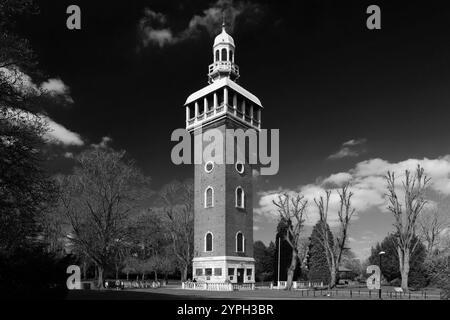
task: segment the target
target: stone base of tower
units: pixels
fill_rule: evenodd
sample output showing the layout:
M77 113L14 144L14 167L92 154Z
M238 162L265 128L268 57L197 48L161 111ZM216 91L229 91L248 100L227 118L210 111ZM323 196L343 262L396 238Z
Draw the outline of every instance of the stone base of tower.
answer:
M255 259L250 257L230 256L215 256L213 257L197 257L193 259L193 277L197 282L218 283L223 283L227 280L235 284L246 283L250 284L255 283Z

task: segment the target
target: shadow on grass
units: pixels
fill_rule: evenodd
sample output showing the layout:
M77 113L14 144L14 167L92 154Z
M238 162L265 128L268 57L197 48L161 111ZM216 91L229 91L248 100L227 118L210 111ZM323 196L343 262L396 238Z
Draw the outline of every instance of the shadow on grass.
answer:
M66 300L204 300L212 298L198 296L186 295L177 295L155 292L122 291L104 290L74 290L67 293Z

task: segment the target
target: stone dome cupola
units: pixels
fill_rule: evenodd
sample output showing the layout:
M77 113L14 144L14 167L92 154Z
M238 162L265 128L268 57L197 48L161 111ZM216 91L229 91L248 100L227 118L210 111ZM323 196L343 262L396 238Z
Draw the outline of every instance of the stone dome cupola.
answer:
M227 34L225 23L223 21L221 33L216 36L214 41L213 48L213 63L209 65L208 80L209 83L213 83L215 81L224 77L227 77L234 81L239 78L239 69L235 62L235 44L234 40L231 35Z

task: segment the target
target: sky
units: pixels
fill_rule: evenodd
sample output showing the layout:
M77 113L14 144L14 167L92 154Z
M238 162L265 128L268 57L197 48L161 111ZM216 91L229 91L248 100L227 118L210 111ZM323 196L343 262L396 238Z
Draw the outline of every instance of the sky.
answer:
M182 180L193 176L193 168L186 165L177 166L171 163L170 152L175 143L170 141L171 132L185 125L183 104L189 95L207 85L207 67L212 61L212 45L215 35L219 33L224 8L229 32L236 42L235 62L240 66L240 85L256 95L263 103L262 128L280 129L280 170L276 176L258 176L255 184L254 211L254 240L274 241L277 218L272 202L280 192L302 192L310 202L305 236L318 219L313 200L325 190L351 180L355 215L350 230L349 245L359 258L367 257L372 246L393 230L391 214L386 210L384 174L390 169L401 177L405 169L413 169L420 163L432 179L432 189L443 194L450 194L450 132L448 128L450 93L450 44L448 40L450 11L437 1L418 2L406 1L375 1L381 9L381 30L370 30L366 28L367 8L374 1L250 1L64 1L38 0L40 14L21 22L22 31L30 40L48 80L35 85L49 90L66 102L61 106L49 106L47 115L50 127L49 142L52 172L70 172L76 155L92 145L106 145L127 151L146 175L151 176L155 190L175 179ZM71 3L81 7L81 30L68 30L66 9ZM334 227L336 218L337 192L332 190L330 222Z

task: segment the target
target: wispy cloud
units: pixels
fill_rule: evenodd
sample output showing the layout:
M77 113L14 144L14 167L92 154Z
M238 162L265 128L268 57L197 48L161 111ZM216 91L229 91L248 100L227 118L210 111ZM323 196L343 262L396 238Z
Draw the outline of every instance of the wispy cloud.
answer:
M149 8L144 9L144 16L139 20L138 29L142 47L146 47L150 45L156 45L162 47L175 44L184 41L198 37L205 30L212 36L217 33L222 22L222 13L226 14L227 28L232 33L237 18L247 13L255 17L261 15L262 10L260 5L246 1L218 0L208 8L203 10L202 14L192 16L186 28L180 31L176 31L169 25L169 17L161 12L157 12Z
M11 66L7 68L0 68L0 76L2 80L10 83L14 88L16 90L24 94L33 95L46 94L52 98L57 99L62 99L67 103L72 103L74 102L70 94L70 88L59 78L51 78L39 84L34 83L30 76L23 72L17 66ZM84 142L79 134L72 131L60 124L56 122L47 115L39 114L35 115L24 111L20 111L15 113L11 111L13 115L12 120L15 116L20 117L26 121L32 121L38 118L46 122L49 130L44 134L44 138L48 143L69 146L80 146L84 145Z
M0 76L4 82L5 81L10 82L15 89L20 92L26 94L34 95L43 94L47 94L51 97L60 99L61 98L66 102L71 104L75 102L74 101L70 94L70 88L59 78L50 78L46 81L42 82L41 84L37 84L32 80L30 76L23 72L16 66L11 66L7 68L0 68Z
M84 142L79 134L69 130L62 125L58 123L46 116L43 116L47 123L50 130L43 136L49 143L62 145L67 146L83 146Z
M361 139L354 139L347 141L342 144L340 149L336 152L332 154L328 157L328 159L333 160L345 158L350 157L356 157L360 155L365 152L366 152L366 150L365 146L367 142L367 139L363 138Z
M102 137L100 142L96 144L91 144L92 147L97 148L108 148L111 143L113 139L112 138L108 136L103 136L105 137Z
M308 218L306 222L307 225L314 225L318 219L318 214L317 209L314 205L314 198L317 198L324 194L327 189L332 191L329 208L329 222L331 226L336 225L338 220L337 212L339 207L339 197L336 191L345 183L350 183L350 189L353 193L352 202L352 206L356 209L355 220L362 214L369 211L368 209L375 208L383 212L387 212L386 185L385 175L388 171L395 172L398 176L399 192L401 185L405 170L414 170L419 164L424 168L425 172L431 179L430 190L446 195L450 195L450 154L436 159L410 159L393 163L378 158L360 162L353 168L346 172L340 172L332 175L315 183L300 186L295 189L285 189L271 190L259 193L259 205L254 210L255 214L271 218L275 220L279 218L275 205L271 202L278 199L278 196L285 193L292 194L296 192L301 192L308 201Z
M74 103L74 101L70 94L70 89L61 79L57 78L51 78L41 84L40 87L43 91L49 94L50 96L58 98L63 98L66 102L70 103Z

